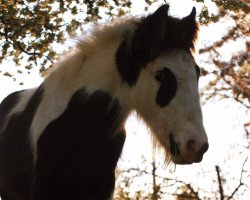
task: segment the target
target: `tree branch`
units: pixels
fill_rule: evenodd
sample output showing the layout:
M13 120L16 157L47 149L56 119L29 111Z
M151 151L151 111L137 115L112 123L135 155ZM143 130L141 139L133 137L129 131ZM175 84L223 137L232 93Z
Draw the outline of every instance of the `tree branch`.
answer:
M186 185L190 190L193 195L194 195L197 200L201 200L199 196L199 193L194 190L193 188L190 184L186 184Z
M29 55L34 56L39 55L39 53L33 52L34 53L26 51L21 45L21 43L19 41L16 43L19 49L20 50L26 54Z
M222 182L220 174L220 170L219 166L215 166L216 171L217 175L217 178L219 186L220 199L223 200L224 200L224 192L222 184Z
M242 185L244 185L242 182L242 178L243 176L245 163L247 162L248 156L243 163L242 167L241 172L239 183L238 185L233 192L228 198L227 200L228 200L232 199L235 194L239 189Z

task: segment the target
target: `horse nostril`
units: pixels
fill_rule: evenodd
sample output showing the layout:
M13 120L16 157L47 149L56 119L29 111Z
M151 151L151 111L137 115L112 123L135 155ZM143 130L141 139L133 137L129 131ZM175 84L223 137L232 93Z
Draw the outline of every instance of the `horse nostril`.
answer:
M180 155L180 150L178 145L175 141L173 134L170 134L169 138L170 146L170 151L172 155L172 156L176 156Z
M193 140L189 140L187 143L187 148L190 150L194 151L195 149L195 141Z
M194 140L190 140L187 142L187 146L188 150L193 151L191 152L196 152L196 142ZM208 149L209 148L209 144L208 143L204 143L200 149L199 149L197 154L199 155L203 155Z
M210 144L207 143L203 144L203 145L199 151L199 154L202 155L208 150L209 146L209 145Z

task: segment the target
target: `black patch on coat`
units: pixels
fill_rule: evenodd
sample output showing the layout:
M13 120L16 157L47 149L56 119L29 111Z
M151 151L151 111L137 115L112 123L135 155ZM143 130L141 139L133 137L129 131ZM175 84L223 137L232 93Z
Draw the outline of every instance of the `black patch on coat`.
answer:
M0 198L4 199L2 200L8 199L6 195L7 191L6 190L6 184L4 180L5 173L1 167L4 161L4 157L2 157L2 149L1 145L3 130L7 122L7 117L12 108L18 103L20 96L21 91L16 92L12 93L5 98L3 100L0 105Z
M83 88L74 94L67 107L60 117L51 122L40 136L37 147L37 151L36 178L34 184L34 191L33 198L36 200L53 200L57 199L64 200L105 200L109 198L114 188L115 180L115 176L114 172L117 162L122 150L125 139L125 130L120 130L123 118L121 108L117 100L115 100L108 94L98 90L89 96Z
M1 183L6 187L8 191L3 191L3 192L7 199L10 199L9 195L17 197L15 199L25 200L29 199L32 171L33 156L31 152L29 140L29 129L36 110L41 101L43 93L43 89L40 87L34 94L28 102L26 107L23 112L18 113L14 113L9 119L4 129L0 134L0 178L5 180L0 180ZM4 100L0 106L0 111L5 111L5 116L12 106L14 102L17 103L17 99L21 93L20 91L9 96ZM4 117L1 112L1 125L4 120Z
M160 84L160 86L157 92L156 99L157 104L161 106L162 107L167 106L175 96L176 92L177 92L178 84L175 75L167 68L165 68L156 72L155 78Z
M155 59L159 56L161 52L165 51L171 48L178 48L183 49L191 53L190 50L194 48L194 42L198 31L198 27L195 18L196 12L194 8L190 15L182 19L175 18L168 15L169 4L168 6L167 4L162 6L158 9L152 14L147 16L146 18L142 18L140 22L137 23L137 29L132 33L125 33L124 38L117 50L116 55L116 62L118 70L123 80L127 82L129 86L133 86L136 82L140 73L141 69L147 65L151 61Z

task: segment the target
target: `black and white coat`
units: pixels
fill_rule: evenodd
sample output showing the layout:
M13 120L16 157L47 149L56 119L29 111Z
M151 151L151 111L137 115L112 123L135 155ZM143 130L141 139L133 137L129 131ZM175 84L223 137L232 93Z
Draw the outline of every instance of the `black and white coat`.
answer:
M125 140L124 122L133 109L141 116L152 131L152 135L156 146L161 146L172 161L178 164L188 164L201 161L203 155L208 148L207 137L202 122L202 115L199 102L198 85L199 69L194 60L191 51L194 47L194 42L198 29L195 20L195 10L188 16L182 19L174 18L168 15L168 5L163 5L155 12L149 16L138 19L133 18L97 28L93 31L92 36L82 39L73 51L64 56L54 67L53 71L38 88L16 92L5 98L0 106L0 195L3 200L94 200L111 199L115 182L115 168Z

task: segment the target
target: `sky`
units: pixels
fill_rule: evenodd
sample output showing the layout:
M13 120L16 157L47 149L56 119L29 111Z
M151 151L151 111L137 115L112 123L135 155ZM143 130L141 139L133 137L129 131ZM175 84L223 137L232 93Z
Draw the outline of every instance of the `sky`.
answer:
M246 157L250 157L249 151L245 151L242 147L246 142L243 137L243 132L242 124L250 118L249 112L246 116L245 111L241 105L231 100L223 100L221 101L211 100L202 107L204 118L204 125L208 135L210 146L201 163L187 166L175 166L175 170L171 176L190 182L206 187L206 184L213 184L213 180L216 180L216 174L214 168L215 164L226 168L224 172L230 172L230 177L236 180L229 183L233 186L237 184L237 180L240 176L239 173ZM142 155L150 160L152 157L152 150L150 140L148 136L148 130L143 121L139 121L134 114L127 121L126 126L127 134L127 138L122 156L122 160L119 164L119 166L125 165L136 166ZM38 86L43 80L37 71L33 70L29 75L25 72L14 77L18 80L14 82L12 78L0 76L0 101L10 93L19 90ZM229 21L223 25L218 24L202 27L200 31L200 35L197 46L199 48L205 45L211 44L219 38L227 28L234 25ZM176 0L170 2L170 14L179 17L183 17L189 14L194 5L199 13L201 6L190 0ZM230 50L221 50L225 59L229 59L234 51L242 48L242 43L239 41L230 45ZM142 0L134 0L131 12L134 15L140 15L144 13ZM0 67L2 71L6 70L15 73L16 69L11 61L5 61ZM195 54L196 62L206 68L210 67L205 61L206 58ZM208 174L202 179L197 174L204 172L205 170ZM204 86L208 80L201 78L200 87ZM211 4L209 8L211 12L216 12L216 7ZM150 13L158 7L157 4L149 8ZM245 169L250 169L250 163L248 159ZM250 192L246 192L245 196L241 198L243 200L248 196L250 196ZM173 168L173 165L169 165L167 171ZM19 82L23 82L23 85L19 85ZM230 161L224 161L230 158Z

